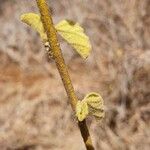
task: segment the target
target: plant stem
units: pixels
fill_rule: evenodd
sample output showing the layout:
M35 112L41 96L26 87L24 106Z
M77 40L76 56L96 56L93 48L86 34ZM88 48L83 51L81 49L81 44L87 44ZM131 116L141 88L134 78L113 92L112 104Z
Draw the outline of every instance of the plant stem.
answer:
M49 10L48 6L46 2L46 0L36 0L37 2L38 7L41 15L41 19L45 30L47 34L48 40L49 43L52 50L54 59L58 70L60 74L62 80L66 91L71 104L73 110L75 111L76 105L78 100L73 87L68 71L67 67L64 60L60 47L57 37L57 33L53 24L53 22L50 11ZM88 128L87 127L85 119L84 121L80 122L78 122L78 127L79 125L80 131L82 136L87 150L94 150Z

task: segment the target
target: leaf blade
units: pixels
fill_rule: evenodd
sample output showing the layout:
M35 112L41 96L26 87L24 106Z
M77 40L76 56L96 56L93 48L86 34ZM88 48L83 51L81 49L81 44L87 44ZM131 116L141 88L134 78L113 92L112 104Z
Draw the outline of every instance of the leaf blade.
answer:
M20 17L21 21L25 23L30 26L40 34L40 36L45 43L47 40L47 36L44 30L44 29L41 19L40 15L39 15L35 13L24 13L26 14L22 14Z
M92 92L88 94L87 94L83 100L84 101L86 102L88 106L89 114L90 115L94 116L96 119L97 120L102 120L100 119L104 118L105 115L104 108L103 98L98 93Z
M87 116L89 112L88 109L87 103L86 103L83 101L78 101L76 107L76 115L79 121L83 121Z
M86 36L82 27L80 27L78 23L74 23L66 20L62 20L64 21L59 22L55 27L59 34L74 48L83 58L87 58L89 56L91 49L91 45L88 37Z

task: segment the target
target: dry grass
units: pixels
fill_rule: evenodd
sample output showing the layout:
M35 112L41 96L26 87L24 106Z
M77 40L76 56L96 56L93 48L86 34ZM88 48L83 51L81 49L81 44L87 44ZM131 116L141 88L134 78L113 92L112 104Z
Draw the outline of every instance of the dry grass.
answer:
M77 94L81 99L87 92L94 91L101 93L104 97L106 109L106 118L100 123L96 123L93 119L89 118L88 123L97 150L148 150L150 146L150 56L150 16L149 12L150 8L150 0L93 0L71 0L51 0L51 6L55 23L62 19L67 18L77 21L84 27L92 42L93 47L93 51L88 60L84 61L76 54L72 51L70 47L60 39L64 55L70 71L71 77ZM45 53L40 40L36 33L24 25L19 20L19 15L25 12L33 11L37 11L35 1L25 0L27 1L12 1L0 1L0 81L0 150L7 150L84 150L84 146L79 132L76 125L76 120L67 101L67 97L54 63L46 58Z

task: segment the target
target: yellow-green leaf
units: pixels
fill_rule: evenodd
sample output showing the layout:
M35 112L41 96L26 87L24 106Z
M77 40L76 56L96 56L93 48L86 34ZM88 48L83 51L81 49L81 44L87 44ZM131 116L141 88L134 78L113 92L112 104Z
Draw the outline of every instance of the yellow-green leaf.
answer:
M105 115L104 108L103 100L101 96L97 93L93 92L92 92L88 94L87 94L84 99L83 101L86 101L88 106L89 114L89 115L93 115L97 120L101 120L104 116Z
M91 45L88 37L86 36L82 27L80 27L78 23L74 23L70 21L64 20L63 20L55 26L56 29L65 40L80 54L83 58L87 58L89 56L91 49ZM30 26L39 33L41 37L44 42L44 43L48 41L47 36L42 23L40 15L33 13L28 13L21 15L21 21L25 23Z
M70 21L64 20L62 21L55 26L56 29L61 36L76 50L83 58L87 58L89 56L91 49L91 45L88 37L86 36L82 27L80 27L78 23L74 23Z
M76 106L76 115L79 121L83 121L87 116L89 112L88 111L88 106L86 102L82 101L78 101L77 105Z
M21 16L21 21L25 23L30 26L39 33L43 41L46 42L47 40L47 36L44 30L44 29L41 19L40 15L33 13L27 13L22 15Z
M79 121L83 121L88 115L94 116L96 119L97 120L102 120L100 119L104 118L104 106L102 97L97 93L93 92L88 94L87 94L83 100L82 101L78 101L77 105L76 106L76 115Z

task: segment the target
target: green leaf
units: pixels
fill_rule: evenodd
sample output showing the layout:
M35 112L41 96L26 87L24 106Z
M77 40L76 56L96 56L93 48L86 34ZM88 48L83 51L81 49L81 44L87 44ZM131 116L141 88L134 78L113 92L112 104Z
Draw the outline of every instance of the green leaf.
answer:
M40 36L45 43L47 40L47 36L44 30L44 29L41 19L40 15L33 13L27 13L22 15L21 14L21 18L20 16L22 22L23 22L30 26L40 34Z
M56 29L61 36L76 50L83 58L87 58L89 56L91 49L91 45L89 39L84 33L84 31L82 27L80 27L78 23L74 23L70 21L64 20L62 21L55 26Z
M105 113L104 110L104 106L102 97L97 93L93 92L88 94L87 94L83 100L82 101L78 101L77 105L76 106L76 115L79 121L83 121L88 115L94 116L96 119L97 120L102 120L100 119L104 118Z

